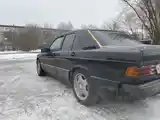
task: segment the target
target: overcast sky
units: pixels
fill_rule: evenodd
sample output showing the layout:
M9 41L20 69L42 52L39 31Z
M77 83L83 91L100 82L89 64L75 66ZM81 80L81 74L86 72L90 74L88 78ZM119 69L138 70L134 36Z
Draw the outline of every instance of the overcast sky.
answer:
M100 25L103 21L107 21L110 20L115 17L120 10L119 0L0 0L0 24L9 24L22 25L30 23L34 23L42 25L45 23L51 24L56 27L56 26L59 22L63 21L65 22L70 20L74 26L75 27L77 28L81 26L81 24L91 24Z

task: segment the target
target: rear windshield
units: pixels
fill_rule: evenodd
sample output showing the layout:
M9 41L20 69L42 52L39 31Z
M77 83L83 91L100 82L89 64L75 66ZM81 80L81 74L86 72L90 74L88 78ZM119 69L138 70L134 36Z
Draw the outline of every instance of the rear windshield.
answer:
M94 36L99 42L102 46L112 45L125 46L138 45L143 43L137 41L134 39L129 35L124 33L116 32L101 31L97 31L93 30L95 31L91 31Z

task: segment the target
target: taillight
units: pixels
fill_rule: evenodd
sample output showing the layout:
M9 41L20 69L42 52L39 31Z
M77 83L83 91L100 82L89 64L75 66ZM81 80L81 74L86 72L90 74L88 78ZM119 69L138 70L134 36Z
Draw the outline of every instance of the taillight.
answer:
M131 67L127 68L127 69L125 73L126 76L131 77L139 77L140 75L140 74L137 69L136 67Z
M125 73L125 76L132 77L139 77L145 75L152 75L156 74L156 66L155 65L152 65L148 66L144 66L140 68L134 67L128 67Z

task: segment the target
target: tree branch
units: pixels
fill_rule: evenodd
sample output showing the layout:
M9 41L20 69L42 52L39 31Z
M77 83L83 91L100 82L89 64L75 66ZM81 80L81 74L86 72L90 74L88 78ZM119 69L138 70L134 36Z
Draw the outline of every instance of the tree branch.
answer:
M121 0L123 1L130 7L131 7L136 14L137 16L144 26L146 28L151 35L152 33L152 32L149 27L150 26L147 26L145 22L141 17L137 11L136 8L133 7L128 1L129 0Z

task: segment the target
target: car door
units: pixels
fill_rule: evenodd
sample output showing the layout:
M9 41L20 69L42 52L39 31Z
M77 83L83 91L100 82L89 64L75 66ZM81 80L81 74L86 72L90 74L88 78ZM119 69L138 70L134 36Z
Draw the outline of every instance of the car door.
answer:
M57 69L57 75L65 80L68 80L69 76L67 75L69 75L69 71L72 66L73 66L72 63L69 58L70 56L70 54L69 54L72 48L73 42L76 36L76 34L74 33L70 33L72 34L67 34L65 37L65 38L63 42L61 51L59 52L60 56L56 58L58 58L56 65Z
M88 55L83 53L85 53L85 52L89 50L89 51L94 49L98 49L99 48L98 44L87 31L83 30L85 31L79 31L76 33L76 37L73 43L73 45L72 49L69 53L70 56L72 60L72 64L75 65L72 67L78 66L89 67L91 64L91 62L86 60L84 60L84 58L88 58ZM95 69L94 66L93 69Z
M64 39L64 36L59 36L61 37L56 38L53 42L50 47L50 55L49 53L46 59L47 63L46 61L47 65L47 67L46 71L52 75L54 75L54 77L57 73L56 65L57 63L56 64L57 58L60 54L58 53L61 49L62 43Z

